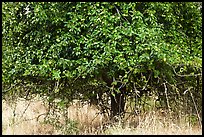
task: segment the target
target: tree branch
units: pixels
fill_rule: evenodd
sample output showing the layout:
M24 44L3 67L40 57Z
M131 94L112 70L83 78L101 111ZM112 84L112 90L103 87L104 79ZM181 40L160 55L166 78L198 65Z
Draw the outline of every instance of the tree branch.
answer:
M119 10L115 5L116 4L113 4L118 14L123 18L129 23L131 23L127 20L128 19L124 17Z
M167 63L173 70L174 74L180 77L189 77L187 76L192 77L190 76L194 77L198 76L202 76L202 72L199 74L189 74L181 75L176 72L174 67L168 63Z

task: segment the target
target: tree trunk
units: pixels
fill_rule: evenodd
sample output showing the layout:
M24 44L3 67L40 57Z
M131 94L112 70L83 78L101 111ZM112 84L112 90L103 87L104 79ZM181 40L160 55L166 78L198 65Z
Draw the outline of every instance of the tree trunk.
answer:
M121 93L114 92L115 96L114 97L111 93L111 119L114 119L115 121L115 116L119 116L119 117L123 115L124 111L125 102L124 95L124 91L121 90Z
M125 101L124 95L126 88L127 87L123 87L119 90L122 92L118 93L115 90L114 93L115 96L114 97L111 93L110 95L111 99L111 110L110 119L112 119L116 116L120 116L122 115L124 111ZM111 83L113 82L112 78L108 77L108 76L106 72L108 71L105 70L103 71L102 72L102 76L103 82L104 80L107 84L107 86L111 87ZM117 88L121 85L118 85L114 88Z

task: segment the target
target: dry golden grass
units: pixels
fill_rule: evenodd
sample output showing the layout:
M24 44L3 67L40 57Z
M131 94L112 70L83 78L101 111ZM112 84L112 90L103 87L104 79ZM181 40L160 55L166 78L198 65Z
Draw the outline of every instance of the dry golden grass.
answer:
M43 119L43 114L39 121L37 121L37 117L41 114L45 113L46 111L46 107L44 106L42 101L38 100L27 101L23 99L19 99L16 103L17 104L13 103L7 102L3 100L2 103L2 124L3 134L9 135L8 134L14 135L18 135L23 134L21 135L30 134L49 134L53 133L53 127L52 127L48 125L41 124L41 122Z
M137 126L136 128L132 128L132 126L125 125L125 127L121 126L120 124L108 129L108 130L105 131L106 134L110 134L115 135L115 134L122 135L129 135L127 134L134 135L201 135L202 133L202 128L200 127L189 125L191 124L187 122L181 123L176 123L170 118L166 116L165 116L158 111L159 112L155 112L153 111L141 116L137 116Z
M151 135L155 135L162 134L169 135L167 134L182 135L193 134L202 135L202 128L197 126L198 127L192 126L189 122L174 123L174 121L166 115L161 114L158 110L158 112L151 112L133 117L128 117L125 124L121 124L119 123L113 126L109 126L104 129L104 124L108 120L101 115L97 113L100 111L95 107L87 104L83 105L79 102L75 101L68 109L68 117L72 120L78 121L78 126L79 132L76 134L122 134ZM63 134L63 132L58 130L52 125L43 123L43 119L46 115L41 115L45 113L48 109L43 103L41 99L36 98L31 101L27 101L19 98L16 104L4 101L2 101L2 127L3 129L2 134L7 135L46 135ZM63 124L63 117L61 117L61 121ZM36 118L40 115L39 120Z
M4 100L2 102L2 125L3 129L2 134L6 134L6 135L10 134L14 135L25 134L62 134L60 131L56 130L56 128L51 125L44 122L43 121L43 120L45 116L44 114L48 111L48 107L46 107L42 100L36 98L31 101L27 101L23 99L17 99L19 100L15 103L7 102ZM99 111L96 107L88 105L89 104L83 105L78 101L74 101L74 102L68 109L68 116L70 119L78 122L78 127L81 133L79 134L89 134L90 132L94 133L98 131L98 130L101 126L103 124L104 120L103 116L99 114L98 115ZM63 124L64 122L64 117L60 117L59 121Z

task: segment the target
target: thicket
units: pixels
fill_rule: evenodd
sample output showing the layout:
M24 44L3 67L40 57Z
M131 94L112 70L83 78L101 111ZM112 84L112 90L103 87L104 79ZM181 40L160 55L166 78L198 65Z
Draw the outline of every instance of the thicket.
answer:
M94 2L4 2L2 5L2 72L3 96L16 94L28 97L33 94L46 95L51 103L56 99L60 99L59 106L65 106L74 99L89 101L100 106L101 110L109 113L111 118L126 112L125 108L125 104L128 99L135 101L135 105L145 103L145 97L151 97L156 94L158 107L166 108L173 111L178 109L182 111L190 111L197 115L202 113L202 22L202 7L201 3L195 2Z

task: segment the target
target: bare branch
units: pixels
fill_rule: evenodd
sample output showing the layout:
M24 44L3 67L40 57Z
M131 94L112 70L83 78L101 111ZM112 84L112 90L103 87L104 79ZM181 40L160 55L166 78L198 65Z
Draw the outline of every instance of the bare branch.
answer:
M142 90L143 90L147 87L147 83L148 83L152 74L152 70L151 73L150 73L147 81L145 85Z
M167 90L166 83L163 83L165 89L165 93L167 102L167 107L168 105L169 112L172 112L170 110L169 99L168 101Z
M114 5L115 8L118 14L122 17L129 23L131 23L127 20L128 19L124 17L116 6Z
M172 66L173 71L175 74L176 75L180 77L187 77L189 76L192 77L190 76L194 77L198 76L202 76L202 72L199 74L189 74L181 75L176 72L174 67L168 63L167 63L171 68Z

